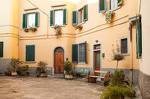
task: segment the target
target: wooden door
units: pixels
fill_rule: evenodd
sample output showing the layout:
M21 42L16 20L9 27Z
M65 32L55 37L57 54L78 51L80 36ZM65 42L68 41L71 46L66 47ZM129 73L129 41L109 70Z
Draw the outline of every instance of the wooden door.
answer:
M64 73L64 52L62 48L56 48L54 55L54 66L55 74L59 74Z
M94 51L94 69L96 70L100 70L100 51Z

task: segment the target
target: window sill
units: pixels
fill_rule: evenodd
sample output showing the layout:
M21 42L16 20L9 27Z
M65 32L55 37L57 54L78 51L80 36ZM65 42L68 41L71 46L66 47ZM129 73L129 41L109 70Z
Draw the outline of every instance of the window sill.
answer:
M78 65L85 65L87 63L83 62L79 62Z
M130 56L130 54L128 53L121 53L121 55L126 56Z
M54 28L56 27L54 26L59 26L57 25L54 25L49 27ZM67 25L59 25L60 27L65 27Z
M35 64L37 62L35 61L25 61L26 64Z

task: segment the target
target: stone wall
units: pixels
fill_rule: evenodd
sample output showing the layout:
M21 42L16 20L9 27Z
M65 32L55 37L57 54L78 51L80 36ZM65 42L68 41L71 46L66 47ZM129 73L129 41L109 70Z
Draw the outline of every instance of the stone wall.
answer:
M140 71L139 79L139 83L141 92L143 99L150 99L150 76L145 74L141 72Z
M7 69L10 65L11 59L0 59L0 74L4 74L7 70Z

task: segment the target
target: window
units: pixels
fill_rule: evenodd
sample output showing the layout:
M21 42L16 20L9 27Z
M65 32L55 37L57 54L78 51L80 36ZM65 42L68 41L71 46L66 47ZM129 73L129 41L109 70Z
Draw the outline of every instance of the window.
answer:
M35 61L35 45L27 45L26 48L26 61Z
M128 39L126 38L122 39L121 40L121 53L123 54L127 54L128 52Z
M78 13L78 23L80 23L84 22L83 17L83 12L84 12L83 8L79 10Z
M118 8L118 0L110 0L110 10L114 10Z
M79 43L79 54L78 52L79 56L79 60L78 58L79 63L85 63L86 61L85 56L86 58L86 44L85 43L81 43L80 45Z
M88 44L84 43L80 43L82 44L73 44L72 47L72 62L77 63L86 63L86 45Z
M136 23L136 48L137 58L141 58L142 54L142 27L141 18L140 16Z
M72 17L72 21L73 25L77 25L84 22L88 21L88 5L85 5L85 6L77 11L73 11Z
M3 57L3 42L0 42L0 57Z
M35 27L35 13L33 14L28 14L27 17L27 28Z
M99 11L101 12L106 10L106 1L104 0L99 0Z
M33 13L31 13L23 14L23 29L30 28L34 28L39 26L39 13L37 12Z
M50 26L54 26L58 25L61 26L66 25L66 9L62 9L60 10L52 10L50 13Z

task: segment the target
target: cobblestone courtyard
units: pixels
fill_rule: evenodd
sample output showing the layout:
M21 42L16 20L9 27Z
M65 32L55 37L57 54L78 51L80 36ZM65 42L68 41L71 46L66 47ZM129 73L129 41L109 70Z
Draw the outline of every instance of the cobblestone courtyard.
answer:
M103 87L102 87L99 85L94 84L90 84L86 82L82 81L68 80L52 78L25 78L7 77L0 77L0 99L99 99L100 91Z

